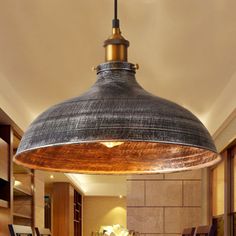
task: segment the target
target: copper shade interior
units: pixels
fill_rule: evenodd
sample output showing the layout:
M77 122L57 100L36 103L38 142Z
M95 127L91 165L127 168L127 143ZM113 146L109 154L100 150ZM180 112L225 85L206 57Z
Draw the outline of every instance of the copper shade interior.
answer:
M108 174L116 174L155 173L167 172L190 169L208 166L218 161L219 158L217 153L204 149L181 145L160 143L140 142L124 142L123 144L110 148L100 143L94 143L70 144L44 147L23 152L17 155L16 162L30 168L54 171L87 173Z

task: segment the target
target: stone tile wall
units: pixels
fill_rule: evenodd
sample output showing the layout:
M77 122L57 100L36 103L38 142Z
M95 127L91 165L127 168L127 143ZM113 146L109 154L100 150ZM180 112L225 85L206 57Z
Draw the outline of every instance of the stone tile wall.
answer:
M127 181L127 224L128 228L138 231L144 236L180 236L183 228L205 224L204 220L208 218L205 215L207 211L203 208L207 207L206 203L203 204L203 199L205 202L207 192L205 188L206 184L202 184L204 176L201 169L196 171L184 172L168 174L128 176Z

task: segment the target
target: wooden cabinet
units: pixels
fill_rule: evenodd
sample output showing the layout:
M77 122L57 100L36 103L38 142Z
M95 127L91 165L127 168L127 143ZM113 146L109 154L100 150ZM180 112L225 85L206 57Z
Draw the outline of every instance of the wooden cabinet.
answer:
M33 190L34 182L33 175L34 177L34 172L31 170L14 164L13 167L14 188L13 195L13 223L19 225L34 226L34 216L33 212L34 208L33 209L34 203L34 194Z
M9 155L9 145L7 142L0 138L0 207L8 208L9 207L10 197L10 179L9 172L10 174L9 162L10 164Z
M10 126L1 125L0 128L0 207L4 207L6 208L10 207L10 199L11 195L10 190L11 192L10 186L11 188L10 175L10 157L9 150L11 138L10 139L11 133L10 135L11 130Z
M9 181L9 144L2 139L0 137L0 179L7 181Z
M53 220L52 226L53 236L81 236L82 214L82 197L79 192L75 190L73 186L69 183L53 183L52 205L53 211L52 222Z
M0 236L9 236L8 224L13 224L27 225L34 226L35 220L35 216L34 212L35 206L34 202L35 194L35 174L36 172L26 168L21 167L15 164L13 166L13 157L16 151L23 133L17 125L11 119L8 115L3 112L0 107ZM43 195L42 200L43 202Z
M12 137L13 133L12 128L10 125L0 125L0 235L3 236L9 236L8 225L12 223L12 181L11 177L12 165L11 159L12 155Z
M13 223L19 225L34 226L34 193L33 189L34 185L34 171L24 167L18 165L14 163L13 164L13 183L14 181L13 188ZM13 154L15 154L20 142L21 137L18 134L14 133L13 136Z

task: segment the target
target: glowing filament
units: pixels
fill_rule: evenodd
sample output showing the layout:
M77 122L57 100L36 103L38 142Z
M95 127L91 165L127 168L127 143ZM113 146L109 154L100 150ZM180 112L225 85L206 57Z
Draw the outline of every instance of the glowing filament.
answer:
M101 142L101 144L102 144L109 148L114 148L112 147L118 146L124 143L125 142Z

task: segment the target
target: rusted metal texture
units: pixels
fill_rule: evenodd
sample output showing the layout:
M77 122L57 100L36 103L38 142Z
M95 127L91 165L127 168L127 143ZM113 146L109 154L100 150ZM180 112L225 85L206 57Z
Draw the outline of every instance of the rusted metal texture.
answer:
M16 162L32 168L68 172L113 174L146 173L157 173L192 169L212 165L220 160L213 141L207 130L197 117L184 108L174 103L146 92L135 80L135 65L125 62L109 62L97 66L97 80L90 90L78 97L66 101L52 107L40 115L30 126L23 137L15 157ZM102 142L120 142L120 145L116 145L112 148L104 146Z

